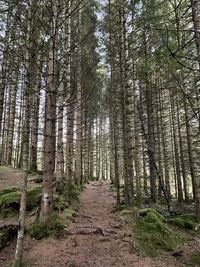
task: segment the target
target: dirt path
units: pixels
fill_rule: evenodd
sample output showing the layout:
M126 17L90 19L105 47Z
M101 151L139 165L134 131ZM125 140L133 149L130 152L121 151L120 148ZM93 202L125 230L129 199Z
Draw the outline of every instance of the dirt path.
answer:
M81 201L80 210L75 222L71 223L68 229L68 234L60 240L50 240L36 241L26 237L25 244L25 258L28 262L40 267L108 267L113 266L120 267L124 266L131 267L171 266L175 266L173 262L165 264L160 261L155 261L138 256L136 252L130 252L131 242L133 242L127 229L123 222L117 214L112 212L115 201L113 193L109 191L109 184L98 182L94 182L87 186L86 190L81 195ZM14 243L0 253L0 266L5 267L9 265L14 254L15 245Z

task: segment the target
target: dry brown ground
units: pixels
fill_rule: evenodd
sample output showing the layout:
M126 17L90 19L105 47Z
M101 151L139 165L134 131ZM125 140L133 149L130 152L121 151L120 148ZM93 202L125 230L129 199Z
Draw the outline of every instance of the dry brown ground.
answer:
M141 257L134 248L134 244L127 226L117 213L113 213L113 206L115 202L114 195L109 189L109 184L101 182L93 182L86 187L80 198L81 202L79 212L75 220L70 225L64 237L59 240L54 240L50 239L39 241L33 240L28 237L25 240L25 251L24 255L25 259L31 266L48 267L108 267L112 266L121 267L125 266L130 267L174 267L187 266L175 258L168 254L162 254L160 258L155 260L147 258ZM11 265L15 251L15 241L11 245L0 252L0 267L6 267ZM187 244L184 249L186 254L193 250L194 242L191 247ZM199 247L199 243L197 240L195 246Z
M20 185L23 172L17 169L6 167L1 166L0 169L0 191L5 188L12 186L13 187L20 187Z

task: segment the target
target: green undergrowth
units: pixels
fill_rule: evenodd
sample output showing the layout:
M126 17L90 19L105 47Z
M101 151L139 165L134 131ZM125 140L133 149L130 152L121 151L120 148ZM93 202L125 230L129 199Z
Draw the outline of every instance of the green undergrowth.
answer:
M155 257L159 254L159 251L172 251L176 249L180 245L184 242L184 236L179 233L174 231L175 230L170 229L164 217L155 210L150 208L149 209L145 209L138 211L138 218L132 222L132 228L133 236L136 240L138 244L138 247L142 254L146 256Z
M64 230L66 226L63 220L57 215L59 214L54 213L47 218L45 222L41 221L40 219L36 219L31 225L28 229L27 232L30 236L30 237L34 238L38 240L49 237L58 238L62 236L64 232Z
M190 266L196 266L194 267L199 266L200 266L200 253L196 253L191 256L190 257L188 261L186 262L189 263Z
M75 209L77 209L79 205L79 196L84 187L82 186L78 186L74 184L70 184L72 185L66 185L62 193L55 192L54 195L54 206L55 210L62 211L71 207L72 207Z
M11 226L0 230L0 250L9 245L12 240L16 238L17 234L17 226Z
M1 191L0 192L0 196L10 193L14 192L19 191L19 188L15 187L9 187L11 188L6 188Z
M20 205L20 201L21 193L17 188L11 189L13 188L9 189L4 189L0 194L0 215L3 217L8 217L16 215L19 211ZM27 210L30 211L37 207L40 202L42 192L42 188L40 187L36 187L29 189L27 193Z
M24 261L22 263L18 263L16 262L11 265L11 267L35 267L36 265L35 264L30 262L26 260L22 260Z
M198 228L198 224L196 219L195 216L191 215L180 215L169 219L168 222L171 224L183 229L194 230L196 231Z
M76 215L76 213L79 207L79 196L84 187L83 186L79 186L73 184L73 185L66 185L62 193L54 192L54 205L55 213L51 216L48 217L46 222L45 223L37 218L31 225L27 231L29 235L33 238L38 239L48 238L49 237L58 238L63 235L64 230L67 226L68 222L72 220Z

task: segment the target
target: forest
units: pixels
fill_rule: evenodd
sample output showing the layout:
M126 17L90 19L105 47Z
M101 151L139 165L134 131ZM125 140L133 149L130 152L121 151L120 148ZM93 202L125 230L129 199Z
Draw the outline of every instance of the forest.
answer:
M0 266L24 267L100 267L145 266L149 267L184 266L200 266L200 0L17 0L0 0Z

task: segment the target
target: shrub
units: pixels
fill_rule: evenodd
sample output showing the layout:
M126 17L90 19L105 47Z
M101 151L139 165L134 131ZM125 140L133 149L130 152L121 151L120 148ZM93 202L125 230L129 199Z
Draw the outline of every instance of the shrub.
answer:
M32 223L27 232L31 237L39 240L48 237L52 237L56 238L60 237L63 233L64 231L65 225L62 219L56 214L53 214L47 218L44 222L38 219L37 219Z

